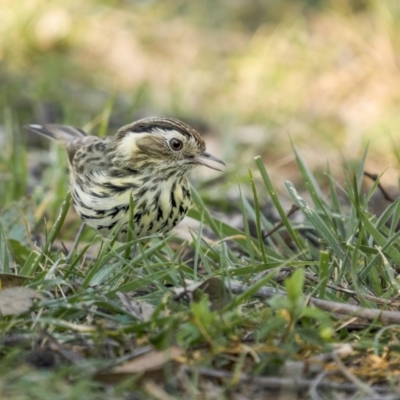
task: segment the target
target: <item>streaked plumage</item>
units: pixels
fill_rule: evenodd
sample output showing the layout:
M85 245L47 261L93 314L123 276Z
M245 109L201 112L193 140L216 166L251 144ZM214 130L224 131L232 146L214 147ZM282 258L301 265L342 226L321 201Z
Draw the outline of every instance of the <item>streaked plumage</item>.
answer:
M208 161L224 163L205 151L205 143L197 131L177 119L152 117L143 119L122 127L115 136L104 138L88 135L83 130L69 126L49 124L45 125L27 125L28 129L62 143L66 147L69 165L70 186L75 209L85 223L107 236L118 229L118 240L125 240L128 227L130 196L133 196L134 209L133 224L133 239L157 233L167 233L182 220L188 211L191 201L190 189L187 176L191 169L196 165L205 165L216 170Z

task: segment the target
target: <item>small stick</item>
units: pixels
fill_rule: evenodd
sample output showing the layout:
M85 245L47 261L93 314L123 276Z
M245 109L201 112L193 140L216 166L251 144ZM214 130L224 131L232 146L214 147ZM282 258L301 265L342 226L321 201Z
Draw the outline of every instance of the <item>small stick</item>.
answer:
M358 292L329 283L327 283L327 287L337 291L349 294L355 298L358 298L355 296L360 296L367 300L369 300L373 301L377 303L390 305L397 308L400 308L400 304L398 301L386 299L363 293L358 293ZM308 280L309 279L313 281L314 282L319 282L319 279L317 278L313 275L309 273L304 274Z
M312 297L308 299L311 304L323 310L345 315L355 316L369 320L379 320L384 323L391 324L400 324L400 312L366 308L348 304L323 300ZM271 288L262 288L255 293L254 296L259 298L266 299L270 298L278 294L286 297L287 293L284 291ZM248 290L251 286L234 282L230 282L229 286L234 293L243 293Z
M354 384L359 387L359 389L373 397L377 397L377 393L374 389L363 382L349 371L340 359L337 354L333 354L333 357L337 366L342 373L348 380Z
M378 186L386 200L393 203L395 200L386 190L381 184L382 183L378 182ZM379 176L377 174L373 174L366 171L364 171L364 175L375 182L379 179Z
M291 389L306 390L310 388L314 385L315 387L315 380L309 379L279 377L259 376L252 376L248 374L239 374L239 382L244 383L252 383L267 389L279 389L283 387ZM197 373L206 377L219 379L226 378L232 381L234 377L232 373L222 370L214 370L203 368L195 368L184 366L182 368L185 373L190 374ZM318 384L319 388L329 389L348 392L356 392L363 388L351 383L340 383L325 381L321 380ZM390 393L390 388L383 386L370 386L374 391L383 394Z
M263 234L263 239L264 241L270 236L282 227L284 226L284 224L281 220L281 222L277 223L270 231ZM289 218L292 215L300 209L301 208L296 205L292 205L291 209L289 211L286 216Z

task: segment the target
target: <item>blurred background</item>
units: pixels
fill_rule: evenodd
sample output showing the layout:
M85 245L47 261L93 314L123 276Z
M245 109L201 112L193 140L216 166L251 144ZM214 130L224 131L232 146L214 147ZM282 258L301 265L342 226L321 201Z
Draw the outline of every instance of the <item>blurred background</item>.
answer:
M400 106L400 2L396 0L215 0L190 1L178 0L88 0L84 1L44 0L0 0L0 143L3 149L0 155L0 207L27 194L40 199L43 213L59 189L65 194L65 159L62 149L42 150L40 162L54 167L43 174L36 171L38 160L25 151L27 140L30 146L41 146L20 127L28 123L58 122L84 127L99 135L113 132L119 127L137 118L153 115L175 116L184 120L202 132L211 152L227 162L231 185L237 185L237 177L248 175L248 166L254 168L253 156L261 154L277 186L282 187L285 180L296 181L299 176L291 147L292 139L312 170L326 171L328 162L333 172L340 170L342 161L360 157L369 142L367 170L378 174L388 168L383 179L396 186L399 166Z

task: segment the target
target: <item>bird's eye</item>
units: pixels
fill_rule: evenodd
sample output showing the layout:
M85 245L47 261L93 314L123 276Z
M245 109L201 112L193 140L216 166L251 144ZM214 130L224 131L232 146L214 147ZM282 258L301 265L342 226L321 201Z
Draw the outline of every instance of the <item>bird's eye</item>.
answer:
M170 148L174 151L178 151L182 149L183 145L181 141L177 139L171 139L169 142L169 144Z

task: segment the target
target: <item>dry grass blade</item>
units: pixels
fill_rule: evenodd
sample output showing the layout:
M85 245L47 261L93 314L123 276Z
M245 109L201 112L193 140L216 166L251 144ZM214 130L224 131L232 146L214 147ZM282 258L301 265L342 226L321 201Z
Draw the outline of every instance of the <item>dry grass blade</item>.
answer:
M114 384L132 376L139 376L145 380L150 379L158 381L163 379L165 370L170 370L171 375L176 368L174 364L184 354L183 350L177 347L172 347L163 351L152 351L136 358L120 366L116 367L111 370L96 373L95 378L102 382Z

